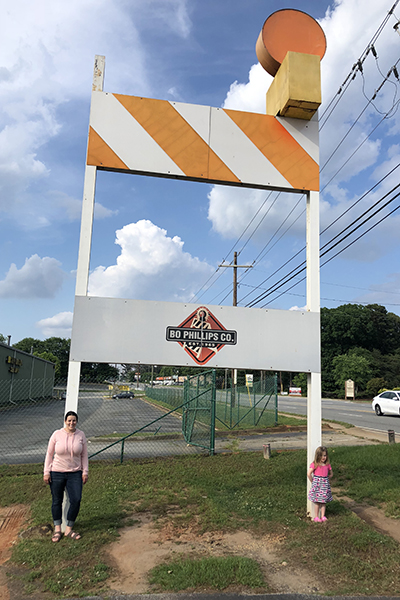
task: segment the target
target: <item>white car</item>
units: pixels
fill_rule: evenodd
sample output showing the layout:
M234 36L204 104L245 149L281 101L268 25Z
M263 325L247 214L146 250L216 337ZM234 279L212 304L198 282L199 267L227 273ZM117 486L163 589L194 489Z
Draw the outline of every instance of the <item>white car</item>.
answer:
M394 391L388 390L383 392L377 396L373 398L372 405L373 410L375 411L376 415L380 416L384 414L400 415L400 391Z

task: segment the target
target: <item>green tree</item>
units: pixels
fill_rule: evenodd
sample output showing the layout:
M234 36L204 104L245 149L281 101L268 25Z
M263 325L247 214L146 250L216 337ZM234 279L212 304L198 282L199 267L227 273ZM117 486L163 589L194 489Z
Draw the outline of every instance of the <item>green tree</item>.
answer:
M68 372L68 368L70 348L70 339L67 338L51 337L46 339L43 343L45 347L45 351L49 352L53 354L57 357L60 362L60 370L59 377L63 379L67 377Z
M27 353L36 352L42 352L46 351L45 344L42 340L39 340L31 337L27 337L14 344L14 347L22 351Z
M115 381L119 379L119 370L115 367L106 363L82 363L81 368L81 380L90 383L103 383L106 381Z
M368 360L372 372L371 377L383 377L389 382L396 378L400 380L400 371L395 357L386 362L387 355L396 355L400 348L400 317L392 313L388 313L384 307L374 304L363 306L352 304L346 304L333 309L321 308L321 354L322 386L325 391L333 391L336 385L335 376L332 367L335 356L345 355L357 348L358 356L363 356Z
M32 352L34 353L39 353L48 352L55 356L59 361L59 369L57 377L59 378L66 379L68 372L68 368L70 345L70 339L51 337L43 341L29 337L23 339L15 344L14 346L18 349L28 353Z
M332 362L335 381L337 387L344 389L344 384L347 379L352 379L358 388L364 390L369 379L371 379L371 370L367 359L353 352L346 354L336 356Z
M301 389L302 395L306 395L307 393L307 374L305 373L297 373L293 378L293 385L296 387L300 387Z
M375 377L377 378L373 378L367 382L366 390L366 394L372 398L377 395L380 391L382 389L387 388L387 384L384 378L382 377Z

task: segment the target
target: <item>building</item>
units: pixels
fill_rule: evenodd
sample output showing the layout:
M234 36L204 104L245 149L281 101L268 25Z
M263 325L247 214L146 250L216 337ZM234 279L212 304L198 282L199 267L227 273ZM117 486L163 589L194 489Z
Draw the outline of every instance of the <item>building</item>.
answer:
M55 371L55 364L43 359L19 350L7 344L0 342L0 407L19 404L28 401L52 398L53 394Z

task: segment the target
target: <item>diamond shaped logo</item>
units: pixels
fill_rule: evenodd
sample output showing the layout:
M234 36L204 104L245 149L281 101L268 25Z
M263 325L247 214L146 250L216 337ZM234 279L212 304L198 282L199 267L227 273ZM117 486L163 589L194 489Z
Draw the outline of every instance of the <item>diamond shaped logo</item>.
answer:
M167 327L166 334L167 341L171 341L178 342L198 365L204 365L226 345L235 345L237 342L237 332L232 330L227 330L211 312L208 308L201 306L190 314L180 325Z

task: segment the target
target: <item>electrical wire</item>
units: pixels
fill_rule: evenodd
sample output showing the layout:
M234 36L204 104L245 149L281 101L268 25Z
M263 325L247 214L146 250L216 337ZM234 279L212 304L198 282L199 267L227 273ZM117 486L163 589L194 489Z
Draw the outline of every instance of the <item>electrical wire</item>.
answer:
M322 172L326 166L343 143L354 127L359 120L382 88L384 84L388 79L391 73L396 67L400 59L396 63L390 70L386 78L379 69L379 64L378 69L384 79L378 88L375 92L372 99L367 99L368 101L366 105L345 135L328 158L322 167L320 171ZM362 146L376 130L380 125L388 116L395 106L395 97L389 110L363 141L359 145L355 150L345 162L335 173L323 188L322 191L328 186L337 175L348 163L351 159ZM377 61L377 55L373 43L379 36L382 30L388 19L385 19L383 25L381 25L381 28L370 43L362 56L359 60L353 67L357 66L363 76L362 63L365 59L369 53L371 51ZM390 12L391 13L397 5L399 0L393 5L393 6ZM245 296L242 301L249 296L251 292ZM298 269L295 269L288 274L290 274L296 271ZM348 212L351 209L347 209L344 214ZM266 280L265 280L259 285L263 285ZM396 84L392 83L394 84L397 90ZM352 205L355 206L356 203ZM337 218L335 222L338 220ZM364 76L363 79L364 82Z
M376 223L367 230L361 234L354 240L347 245L347 246L340 250L333 256L328 259L320 265L320 269L321 268L330 262L339 255L368 233L387 218L395 212L400 209L400 204L396 208L391 211ZM267 306L289 291L291 289L306 279L304 276L301 280L296 282L286 290L282 292L277 296L262 306L262 308ZM400 193L395 196L398 197ZM305 270L305 266L303 270Z
M370 100L364 95L368 101L367 103L346 133L342 138L323 165L320 170L320 174L322 172L341 146L367 109L372 104L379 114L383 114L383 118L379 122L363 141L350 156L345 163L341 166L324 186L321 191L321 193L344 167L354 155L369 138L386 118L391 118L390 114L399 102L395 102L396 94L393 100L391 108L385 113L383 113L377 109L373 103L373 101L384 85L388 81L394 84L397 92L397 85L389 80L388 78L392 72L396 72L398 77L396 66L400 60L400 58L391 68L387 75L381 83ZM363 80L364 82L364 77L362 73Z
M321 116L319 121L323 121L320 125L320 132L347 90L352 81L355 79L357 68L362 65L369 53L379 37L397 6L400 0L396 0L391 9L390 9L370 41L356 62L340 87L338 91L328 104ZM335 101L335 104L324 121L323 122L324 117Z
M306 269L306 261L304 261L287 274L287 275L283 277L265 291L259 295L245 306L251 307L263 301L267 297L278 291L278 289L284 286L300 274ZM321 258L331 251L354 233L385 208L399 196L400 196L400 192L399 192L382 206L355 227L351 231L346 234L331 247L327 248L338 236L336 236L321 249L328 248L320 254L320 258ZM388 193L377 201L371 208L366 211L350 225L346 229L345 231L386 198L391 193L399 187L400 183ZM356 241L362 237L363 237L364 233L354 240ZM377 222L379 223L387 217L385 217ZM345 249L355 242L351 242ZM369 231L376 226L374 226L366 231ZM342 251L334 255L336 256L342 252ZM331 260L330 258L327 262Z
M196 298L199 300L220 278L224 273L224 271L222 271L212 284L199 295L200 292L204 289L207 284L218 272L220 269L219 266L213 274L212 274L198 291L198 292L193 295L189 302L191 302ZM271 191L266 197L263 201L256 213L245 228L242 233L231 248L226 255L227 257L232 252L251 224L262 209L267 201L270 197L273 192ZM275 199L266 213L267 214L272 207L276 200L279 194L278 194ZM226 258L222 258L222 263L226 262ZM231 265L233 261L229 263ZM257 226L255 230L259 227ZM254 230L252 236L255 232ZM241 249L243 250L245 246Z
M396 169L400 167L400 163L399 163L394 167L384 176L375 184L368 190L345 211L340 214L337 218L324 229L320 232L320 237L327 231L335 224L362 200L369 194L378 186L388 178ZM303 252L306 250L306 246L303 246L299 251L290 258L270 275L259 284L259 287L263 285L287 265ZM244 296L241 301L243 302L246 298L254 292L250 292ZM378 200L371 208L371 210L382 200ZM289 275L302 265L298 265L297 267L288 274ZM325 248L330 242L327 242L323 247ZM392 190L393 191L399 186L395 186ZM366 211L362 214L365 214L369 211ZM336 235L332 240L336 239ZM284 278L278 281L281 282ZM355 220L353 224L357 221Z

